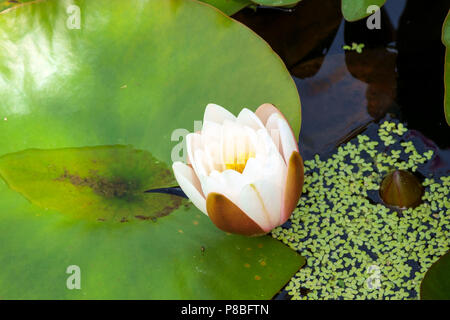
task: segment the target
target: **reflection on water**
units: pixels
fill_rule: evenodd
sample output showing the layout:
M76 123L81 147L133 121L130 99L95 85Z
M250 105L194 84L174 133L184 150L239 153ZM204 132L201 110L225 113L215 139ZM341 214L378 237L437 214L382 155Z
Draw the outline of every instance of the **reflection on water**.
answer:
M275 11L268 9L258 9L256 12L250 9L245 9L233 16L237 20L241 21L257 33L271 45L274 50L278 53L285 63L289 70L295 70L297 65L303 61L319 56L328 51L328 49L338 29L342 19L340 11L340 0L316 1L305 0L300 2L292 12Z
M368 87L366 83L354 79L348 71L345 64L345 58L344 54L331 54L326 56L325 60L320 70L314 77L304 79L294 78L301 94L302 106L302 127L300 137L300 148L305 158L310 159L316 153L323 153L328 150L333 148L341 139L345 134L354 130L358 127L366 124L372 120L365 106L365 93Z
M368 123L381 119L388 113L403 120L412 129L417 129L433 140L442 148L449 147L450 128L445 124L443 109L443 70L444 48L440 40L442 23L450 5L448 0L434 1L427 5L427 12L423 11L423 4L412 1L401 0L389 1L382 9L380 30L368 30L365 20L351 23L344 21L340 13L340 0L302 0L292 13L261 9L254 11L246 9L233 16L262 36L282 58L289 69L298 87L302 103L302 130L300 136L300 148L305 159L309 159L316 153L322 154L331 150L338 144L366 127ZM366 44L361 54L354 51L343 51L342 46L353 42Z

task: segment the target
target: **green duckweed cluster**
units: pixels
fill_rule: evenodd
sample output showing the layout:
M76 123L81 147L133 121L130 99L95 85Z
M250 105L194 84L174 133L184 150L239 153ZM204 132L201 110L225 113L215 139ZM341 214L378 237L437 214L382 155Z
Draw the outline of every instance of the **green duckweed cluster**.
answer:
M425 190L422 203L417 208L400 211L391 209L383 205L380 200L376 201L381 180L387 173L396 168L405 170L418 171L434 157L432 149L419 154L413 142L403 136L409 131L400 123L385 121L376 129L373 140L367 135L361 135L341 147L326 160L321 160L317 154L313 160L305 161L305 177L304 192L289 222L273 231L272 236L284 242L297 251L307 259L307 263L291 280L285 289L292 299L418 299L420 284L429 266L449 250L450 203L448 197L450 186L450 176L424 178L423 184Z

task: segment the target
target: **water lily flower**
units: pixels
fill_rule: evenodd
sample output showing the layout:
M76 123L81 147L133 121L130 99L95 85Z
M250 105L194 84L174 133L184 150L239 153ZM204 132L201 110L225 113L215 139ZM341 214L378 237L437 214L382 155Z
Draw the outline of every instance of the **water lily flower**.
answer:
M214 104L208 104L206 108L201 131L194 133L190 133L186 136L188 165L177 161L173 165L174 174L181 188L196 207L208 216L217 227L226 232L251 236L265 234L288 220L298 202L303 186L303 163L294 134L287 121L280 111L271 104L262 104L255 113L245 107L237 117L222 107Z

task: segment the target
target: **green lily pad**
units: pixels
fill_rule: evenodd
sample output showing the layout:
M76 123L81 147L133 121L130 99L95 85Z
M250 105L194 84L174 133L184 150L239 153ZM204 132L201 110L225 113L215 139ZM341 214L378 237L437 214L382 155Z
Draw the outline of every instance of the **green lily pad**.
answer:
M253 3L249 0L201 0L201 1L209 4L217 8L222 11L227 15L231 15L237 12Z
M265 101L275 103L288 118L297 134L300 128L300 103L295 84L280 59L263 40L250 30L211 7L196 1L137 0L131 1L38 1L15 7L0 14L0 168L0 276L0 299L263 299L272 297L304 263L303 258L271 237L249 238L225 234L186 200L163 194L141 194L142 190L176 185L170 172L172 148L182 140L171 141L173 131L182 127L193 131L194 120L201 120L206 103L219 103L235 113L245 106L254 110ZM67 267L75 264L81 269L81 290L66 288ZM80 13L80 29L76 28L76 12ZM67 10L70 5L77 5L79 10Z
M279 7L295 5L302 0L252 0L254 3L267 6L277 6Z
M450 89L450 32L450 12L446 18L443 26L442 37L442 41L446 48L445 60L444 71L444 82L445 88L444 107L446 120L448 125L450 125L450 97L448 92Z
M231 15L252 4L257 4L267 6L280 7L291 6L296 4L302 0L202 0L202 1L212 5L219 9L228 15Z
M372 13L367 13L367 8L373 5L377 5L381 8L385 4L386 0L342 0L341 5L342 13L344 17L347 21L356 21L364 18L370 15Z
M232 15L252 3L250 0L199 0L209 4L217 8L222 11L228 15ZM33 0L0 0L0 12L9 8L14 7L26 2L35 1Z
M32 0L0 0L0 12L5 10L22 4L27 2L34 1Z
M211 5L217 8L226 14L231 16L232 15L246 7L254 3L269 6L286 6L296 4L302 0L239 0L198 0ZM7 9L21 4L27 2L34 1L32 0L0 0L0 12Z
M31 149L0 157L0 175L9 184L10 188L20 193L32 203L46 210L54 210L75 218L88 220L125 222L131 219L147 220L165 216L181 205L181 197L172 197L166 194L144 193L147 188L160 188L172 183L172 172L166 165L153 158L149 151L135 150L129 146L102 146L98 147L72 148L47 150Z
M420 289L420 293L421 299L426 300L450 300L450 252L448 252L436 262L430 268L425 275L424 279L422 281Z

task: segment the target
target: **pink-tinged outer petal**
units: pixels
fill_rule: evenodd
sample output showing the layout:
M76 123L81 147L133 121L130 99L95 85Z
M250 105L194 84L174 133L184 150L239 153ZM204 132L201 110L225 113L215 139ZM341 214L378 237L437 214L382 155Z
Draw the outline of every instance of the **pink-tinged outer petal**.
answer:
M272 114L276 113L286 120L288 124L293 136L296 143L298 139L299 138L295 136L291 126L290 126L289 122L279 109L278 111L278 109L272 104L268 103L265 103L260 106L259 106L255 112L255 113L261 120L264 125L266 125L269 118Z
M267 123L267 121L272 114L276 113L283 117L285 116L272 104L268 103L263 103L265 104L260 105L255 112L255 113L256 114L265 126Z
M287 166L291 155L293 151L299 152L298 144L296 140L293 136L292 131L289 125L285 119L275 115L278 129L280 138L282 153L284 159Z
M283 154L280 131L278 127L278 119L282 119L281 118L277 113L273 113L269 118L267 121L265 125L266 129L273 141L277 149L281 156ZM284 156L283 159L284 161Z
M189 164L193 164L195 160L194 158L195 154L195 150L200 149L202 149L203 145L202 144L201 134L197 133L190 133L186 135L186 139L187 159L187 163Z
M219 124L223 124L224 121L227 120L234 122L236 121L236 117L230 112L224 108L218 105L209 103L206 107L203 120L204 122L209 121L214 122Z
M176 179L179 185L183 191L186 195L199 210L206 214L207 214L206 205L206 201L201 189L200 181L199 180L191 167L181 162L175 162L172 166L173 171Z
M266 233L258 224L251 219L238 207L226 197L224 195L212 192L208 194L206 202L207 213L214 224L220 229L226 232L248 236L253 236L262 235Z
M286 180L285 186L283 194L283 199L281 213L281 224L285 223L289 218L296 207L299 199L302 193L303 186L304 180L304 170L303 161L301 156L298 152L294 151L290 157L288 164Z

